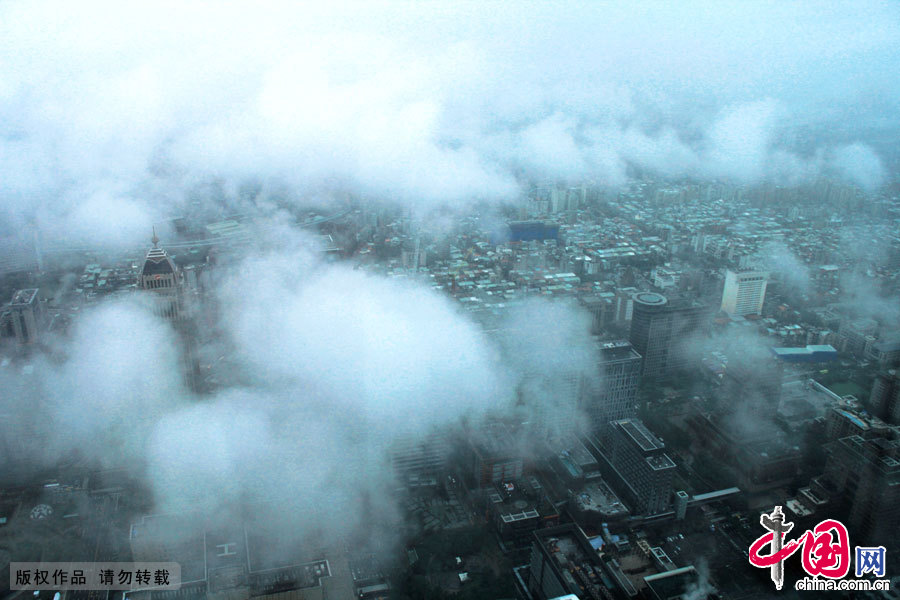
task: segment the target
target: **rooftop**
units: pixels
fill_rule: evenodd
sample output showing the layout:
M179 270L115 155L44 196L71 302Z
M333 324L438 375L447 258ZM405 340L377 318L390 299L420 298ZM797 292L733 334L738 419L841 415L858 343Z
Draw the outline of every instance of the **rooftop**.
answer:
M610 363L615 361L628 360L640 360L641 356L632 346L627 340L617 340L613 341L601 341L597 343L601 356L601 363Z
M25 289L17 290L13 295L11 302L12 305L24 305L31 304L35 299L39 289L33 288L31 289Z
M667 304L667 301L666 297L660 294L652 292L640 292L634 295L634 301L647 306L663 306Z
M649 466L654 470L661 470L675 468L676 465L672 459L665 454L659 454L651 456L644 457Z
M607 582L596 553L578 527L573 525L566 525L561 527L549 528L535 532L537 542L552 561L561 577L562 582L567 592L577 594L579 598L598 600L605 597Z
M693 565L672 570L644 577L644 581L650 589L654 595L649 597L664 599L669 599L686 597L694 589L698 589L699 576ZM695 594L690 597L705 598L706 595Z
M616 425L621 428L636 445L644 452L650 452L664 449L664 444L638 420L632 419L623 419L615 422Z
M594 511L602 514L608 518L625 515L629 512L609 486L603 480L594 481L586 485L572 496L572 501L577 509L584 511Z

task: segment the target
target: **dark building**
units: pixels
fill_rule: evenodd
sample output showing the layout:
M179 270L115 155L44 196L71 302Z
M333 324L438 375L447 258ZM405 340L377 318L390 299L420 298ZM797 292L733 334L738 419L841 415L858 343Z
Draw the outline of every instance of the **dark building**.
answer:
M741 488L755 493L788 485L796 476L801 463L801 453L795 439L780 429L772 418L748 419L744 414L732 414L716 413L711 415L690 417L688 422L698 447L707 461L714 462L720 466L729 465L737 476Z
M177 595L184 597L246 598L292 593L301 598L300 589L315 597L326 595L329 584L349 586L330 569L329 560L320 557L308 562L295 561L292 553L283 551L277 536L268 531L257 530L250 524L232 524L218 529L206 529L198 526L195 515L148 515L131 524L129 538L132 555L137 562L178 562L181 567L181 589ZM172 591L156 591L152 589L127 592L123 598L134 600L154 600L172 597Z
M493 524L504 549L517 548L527 548L531 540L531 531L559 524L560 513L547 496L543 487L536 477L530 476L514 482L505 482L488 489L486 496L486 509L487 517Z
M829 446L830 455L826 465L825 478L832 492L836 492L839 504L844 508L847 519L846 523L850 531L863 543L888 545L896 540L900 526L900 440L890 440L883 438L866 439L856 435L840 439Z
M610 600L619 596L614 582L604 568L596 552L580 528L573 523L545 529L534 532L531 559L528 577L528 591L535 600L547 600L573 594L581 600Z
M874 414L885 421L892 424L900 424L900 375L893 369L879 374L875 377L869 399L869 407Z
M717 593L709 582L704 582L693 566L689 566L670 570L644 577L645 588L642 595L648 600L685 600L689 598L695 600L704 600L718 597Z
M642 514L656 514L664 512L669 509L671 504L672 482L676 465L665 452L665 445L637 419L623 419L610 423L610 431L604 443L604 455L609 466L621 484L626 496Z
M696 302L684 300L670 301L663 295L651 292L641 292L634 295L631 327L629 340L637 352L643 357L642 374L645 378L660 379L668 377L687 366L689 354L686 350L686 344L692 336L704 330L711 314L709 307Z

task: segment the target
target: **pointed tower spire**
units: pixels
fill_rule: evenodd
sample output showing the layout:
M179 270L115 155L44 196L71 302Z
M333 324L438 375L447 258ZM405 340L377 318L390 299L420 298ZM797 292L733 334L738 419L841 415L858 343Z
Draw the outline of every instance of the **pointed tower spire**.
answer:
M151 240L153 244L153 247L156 248L158 247L159 239L157 235L155 230L155 226L153 226L153 236Z

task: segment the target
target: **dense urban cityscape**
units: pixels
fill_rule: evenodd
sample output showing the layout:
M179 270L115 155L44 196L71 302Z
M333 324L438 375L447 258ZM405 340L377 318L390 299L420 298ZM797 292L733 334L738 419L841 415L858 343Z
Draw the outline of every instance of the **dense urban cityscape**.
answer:
M360 117L346 106L352 93L317 104L323 129L278 134L233 116L191 132L189 145L169 126L145 155L102 137L130 120L103 125L89 117L45 147L38 121L50 113L18 111L17 82L0 92L0 154L1 168L0 285L0 598L228 599L691 600L823 596L825 583L844 583L843 598L897 598L900 527L900 183L895 124L873 132L831 113L821 119L835 138L821 143L811 124L783 125L761 159L750 150L755 133L721 137L769 106L725 107L700 144L666 124L682 109L659 110L659 125L628 124L599 136L620 136L615 169L598 157L590 120L573 125L570 154L556 127L581 100L572 88L548 104L536 126L514 122L518 110L490 98L490 135L476 141L460 106L476 111L464 85L434 110L457 124L433 148L394 123L429 129L432 109L415 102L394 115L376 86L363 87L375 110ZM72 572L125 564L174 566L175 587L158 572L79 588ZM393 87L446 68L465 80L473 50L462 44L445 57L411 64ZM351 113L372 124L348 143L308 143ZM325 72L337 82L352 81L387 56L355 57ZM281 81L261 94L265 108L292 102L304 94ZM31 24L28 7L13 2L0 16ZM638 122L648 92L636 87L628 116ZM38 62L21 36L0 49L22 48L22 64ZM47 60L79 74L84 66L59 55ZM892 31L883 46L900 58L898 32ZM57 91L28 89L28 99L56 98ZM232 143L255 159L232 164ZM899 96L886 85L884 105L896 109ZM872 5L894 20L900 22L897 6ZM385 136L410 146L367 146ZM87 159L70 145L84 133ZM875 101L859 114L882 115ZM546 141L549 160L533 157ZM879 53L865 45L863 63ZM21 184L31 176L53 184ZM586 95L604 94L584 81Z

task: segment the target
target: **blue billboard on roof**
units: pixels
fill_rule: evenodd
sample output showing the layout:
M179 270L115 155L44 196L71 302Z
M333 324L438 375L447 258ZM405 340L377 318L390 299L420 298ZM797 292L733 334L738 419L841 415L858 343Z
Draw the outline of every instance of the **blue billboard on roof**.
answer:
M558 240L559 232L559 225L552 223L541 221L513 221L498 229L492 233L491 240L494 245L510 242L536 241L551 240Z

